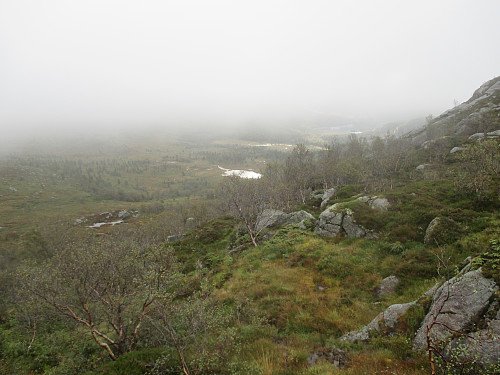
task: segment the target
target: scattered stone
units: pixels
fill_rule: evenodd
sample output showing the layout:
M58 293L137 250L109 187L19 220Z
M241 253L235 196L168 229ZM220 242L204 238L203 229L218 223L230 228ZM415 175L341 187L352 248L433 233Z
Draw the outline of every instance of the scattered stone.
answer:
M454 153L466 150L466 148L464 147L454 147L450 150L450 154L454 154Z
M79 217L81 218L77 218L75 221L75 225L76 223L77 225L82 224L88 222L88 220L84 217Z
M313 366L317 363L322 361L331 363L334 367L344 368L348 360L348 357L346 353L340 349L336 348L332 349L328 348L324 348L314 352L307 360L309 366Z
M488 309L490 297L499 289L494 280L484 278L480 269L453 278L444 283L435 293L432 304L428 312L416 334L414 342L414 350L422 350L427 348L426 338L428 326L433 322L436 315L435 322L431 329L431 338L434 343L441 341L453 336L457 332L463 332L466 330L472 330L475 321Z
M376 288L375 292L378 297L381 297L391 295L395 293L396 288L399 284L399 280L397 276L393 275L392 275L383 279L378 287Z
M371 209L378 211L387 211L387 210L390 205L389 201L385 198L380 198L376 196L368 197L370 196L363 196L356 199L358 200L369 205Z
M123 210L118 213L118 218L123 219L130 217L131 215L128 211L124 210Z
M120 220L109 222L102 222L96 223L92 225L86 226L88 228L98 229L103 226L105 225L109 225L114 226L114 225L123 223L124 221L120 219Z
M484 133L476 133L469 136L469 140L474 140L483 139L485 137Z
M329 199L336 194L336 189L334 188L330 188L325 191L321 197L322 201L320 208L324 208L328 203Z
M387 211L387 210L390 205L389 201L385 198L375 198L375 199L370 202L372 203L369 203L371 209L372 208L373 210L382 211Z

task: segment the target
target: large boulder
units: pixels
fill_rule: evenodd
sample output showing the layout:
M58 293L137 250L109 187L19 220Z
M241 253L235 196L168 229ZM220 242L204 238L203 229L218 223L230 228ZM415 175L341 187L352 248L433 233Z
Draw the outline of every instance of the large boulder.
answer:
M452 243L459 238L464 229L455 221L447 217L436 217L431 221L426 229L424 240L424 244L434 246L439 245L439 246Z
M370 208L377 211L387 211L387 210L390 205L389 201L385 198L381 198L376 196L363 196L356 199L358 200L369 205Z
M256 230L259 231L264 228L274 229L288 225L297 224L302 228L305 229L305 221L315 222L315 218L307 212L302 210L290 213L286 213L282 211L278 210L270 209L266 209L259 216L257 220Z
M480 269L471 271L453 278L444 283L435 293L430 309L423 321L415 336L414 345L414 350L422 350L427 348L427 343L426 339L428 327L430 327L430 334L431 340L435 343L448 339L458 332L464 332L472 330L474 324L488 308L490 299L494 293L499 289L494 281L483 276Z

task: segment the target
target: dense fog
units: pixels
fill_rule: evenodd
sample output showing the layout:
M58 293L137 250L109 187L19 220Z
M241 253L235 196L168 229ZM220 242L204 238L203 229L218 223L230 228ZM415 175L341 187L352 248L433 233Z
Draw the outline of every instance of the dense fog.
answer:
M467 99L480 84L499 74L500 58L497 37L500 33L500 3L496 1L427 1L411 2L389 1L237 1L109 1L1 1L0 10L0 140L4 149L20 138L70 134L76 137L145 129L198 130L257 128L308 126L327 126L360 130L390 122L435 115Z

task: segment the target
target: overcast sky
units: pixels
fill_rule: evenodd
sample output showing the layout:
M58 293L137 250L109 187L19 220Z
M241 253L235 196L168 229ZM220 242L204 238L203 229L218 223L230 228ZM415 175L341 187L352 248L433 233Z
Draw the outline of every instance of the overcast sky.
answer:
M367 1L187 0L172 1L132 0L0 0L0 137L13 133L24 133L47 127L71 129L113 126L170 125L183 121L238 122L270 115L290 117L321 113L351 117L368 117L385 121L439 113L453 106L454 101L466 101L480 84L500 74L500 0Z

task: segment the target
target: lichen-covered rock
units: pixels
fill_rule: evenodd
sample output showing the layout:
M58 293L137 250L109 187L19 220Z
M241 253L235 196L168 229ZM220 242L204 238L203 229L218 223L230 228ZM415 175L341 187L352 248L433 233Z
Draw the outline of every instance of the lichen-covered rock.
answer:
M342 228L345 232L348 238L360 238L365 236L366 235L366 231L360 226L355 223L353 218L352 215L346 214L343 216L342 223Z
M343 208L342 205L334 204L322 212L316 225L315 232L322 236L331 237L337 236L339 234L343 234L347 237L352 238L358 238L362 237L371 238L377 238L372 233L366 230L361 226L355 223L352 211L347 208Z
M256 227L257 231L259 231L264 228L270 228L268 229L278 228L287 225L298 224L300 227L302 224L302 229L306 229L304 223L306 221L314 222L315 218L307 212L302 210L294 212L288 214L282 211L278 210L271 209L267 209L262 212L258 219Z
M453 242L458 239L463 230L463 228L455 221L447 217L435 217L429 224L426 230L424 239L424 243L428 245L440 245L449 244Z
M452 154L462 151L466 150L466 148L464 147L454 147L450 150L450 154Z
M377 211L387 211L387 210L390 205L389 201L385 198L381 198L376 196L369 197L371 196L363 196L356 199L358 200L369 205L370 208Z
M478 112L473 112L468 116L464 119L460 121L456 124L455 130L455 134L460 135L468 135L473 134L476 129L478 129L478 128L481 123L482 118L481 114L477 113Z
M451 279L446 282L436 291L430 308L415 336L414 345L414 350L421 350L427 347L426 337L428 328L435 322L430 329L431 334L431 338L434 343L447 339L457 332L463 332L466 330L471 330L474 323L489 306L489 298L499 289L493 280L484 278L480 269L468 272L462 276L458 276Z
M382 211L387 211L387 210L390 205L389 201L385 198L376 198L371 202L370 207L371 208L375 210Z
M405 314L411 306L415 305L417 301L404 304L396 304L389 306L386 310L375 317L369 324L357 331L350 332L342 336L339 340L349 342L368 342L372 331L379 332L383 329L389 334L395 332L399 321L399 318Z
M445 358L449 361L456 361L462 363L476 363L485 366L496 364L500 364L500 310L497 318L491 321L485 329L455 338L446 347L444 353Z
M399 285L399 278L396 276L392 275L383 279L380 284L376 289L375 292L378 297L381 297L394 294L397 286Z
M430 243L436 229L439 224L441 219L439 217L435 217L429 224L426 229L424 240L425 245Z
M487 135L488 137L497 138L495 137L500 137L500 130L495 130L497 131L488 132Z
M469 136L470 141L471 140L474 140L481 139L485 137L485 134L483 133L476 133Z
M341 226L342 224L344 213L337 210L338 205L336 204L329 207L320 214L318 222L315 229L315 232L322 236L333 237L337 235L341 232L342 228Z

